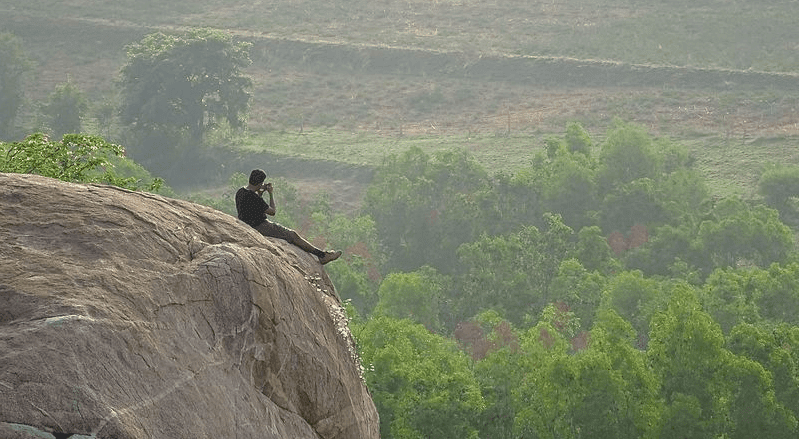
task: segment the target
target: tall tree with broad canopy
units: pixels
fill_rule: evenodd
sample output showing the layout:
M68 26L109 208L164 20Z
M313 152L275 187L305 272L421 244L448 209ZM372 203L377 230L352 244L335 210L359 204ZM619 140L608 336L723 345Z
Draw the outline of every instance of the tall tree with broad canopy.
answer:
M159 32L145 36L141 41L127 46L127 64L122 68L121 75L122 96L121 121L144 131L170 130L186 131L195 139L200 139L208 128L224 120L233 128L243 127L251 95L248 90L252 84L251 79L241 73L251 62L249 55L250 43L234 41L230 35L217 30L207 29L194 29L180 35L167 35Z

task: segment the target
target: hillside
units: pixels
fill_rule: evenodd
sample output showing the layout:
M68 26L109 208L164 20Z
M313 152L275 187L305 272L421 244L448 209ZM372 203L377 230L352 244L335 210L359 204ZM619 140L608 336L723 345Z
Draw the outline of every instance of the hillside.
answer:
M428 150L452 147L466 148L491 170L512 170L528 162L548 134L561 134L567 121L578 120L592 132L602 132L615 116L640 123L656 135L671 136L687 143L719 193L750 196L759 165L768 161L793 162L798 132L796 64L799 36L791 19L797 12L783 1L754 4L738 1L665 2L644 7L623 0L468 3L293 2L289 4L233 1L168 2L93 2L77 0L65 3L31 1L22 6L0 1L0 27L21 37L38 66L35 78L27 84L29 100L40 100L67 78L80 84L97 105L113 100L113 83L124 60L124 46L149 32L198 25L218 26L255 43L252 67L246 72L255 78L254 103L249 121L251 138L226 140L221 142L253 152L266 149L276 154L373 166L386 154L417 144ZM326 174L325 165L312 170Z

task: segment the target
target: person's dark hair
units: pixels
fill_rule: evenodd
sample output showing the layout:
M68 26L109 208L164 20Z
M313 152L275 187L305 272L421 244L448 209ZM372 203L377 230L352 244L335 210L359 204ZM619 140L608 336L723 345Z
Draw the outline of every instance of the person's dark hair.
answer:
M249 183L253 185L259 185L263 183L266 178L266 174L263 170L259 169L256 169L251 172L249 179Z

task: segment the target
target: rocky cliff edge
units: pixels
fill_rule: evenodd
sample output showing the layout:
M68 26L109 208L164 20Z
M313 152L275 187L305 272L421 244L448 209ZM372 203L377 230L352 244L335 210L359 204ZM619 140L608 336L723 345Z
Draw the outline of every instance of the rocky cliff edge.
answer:
M332 285L316 258L281 240L267 239L229 215L192 203L108 186L72 184L33 175L0 174L0 438L252 438L333 439L378 438L378 415L364 385L343 311Z

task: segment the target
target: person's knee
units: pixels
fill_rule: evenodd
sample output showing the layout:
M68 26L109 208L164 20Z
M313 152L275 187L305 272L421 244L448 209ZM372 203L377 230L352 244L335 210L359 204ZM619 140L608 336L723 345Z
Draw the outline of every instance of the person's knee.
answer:
M301 239L300 235L294 230L289 228L286 232L290 242L296 242Z

